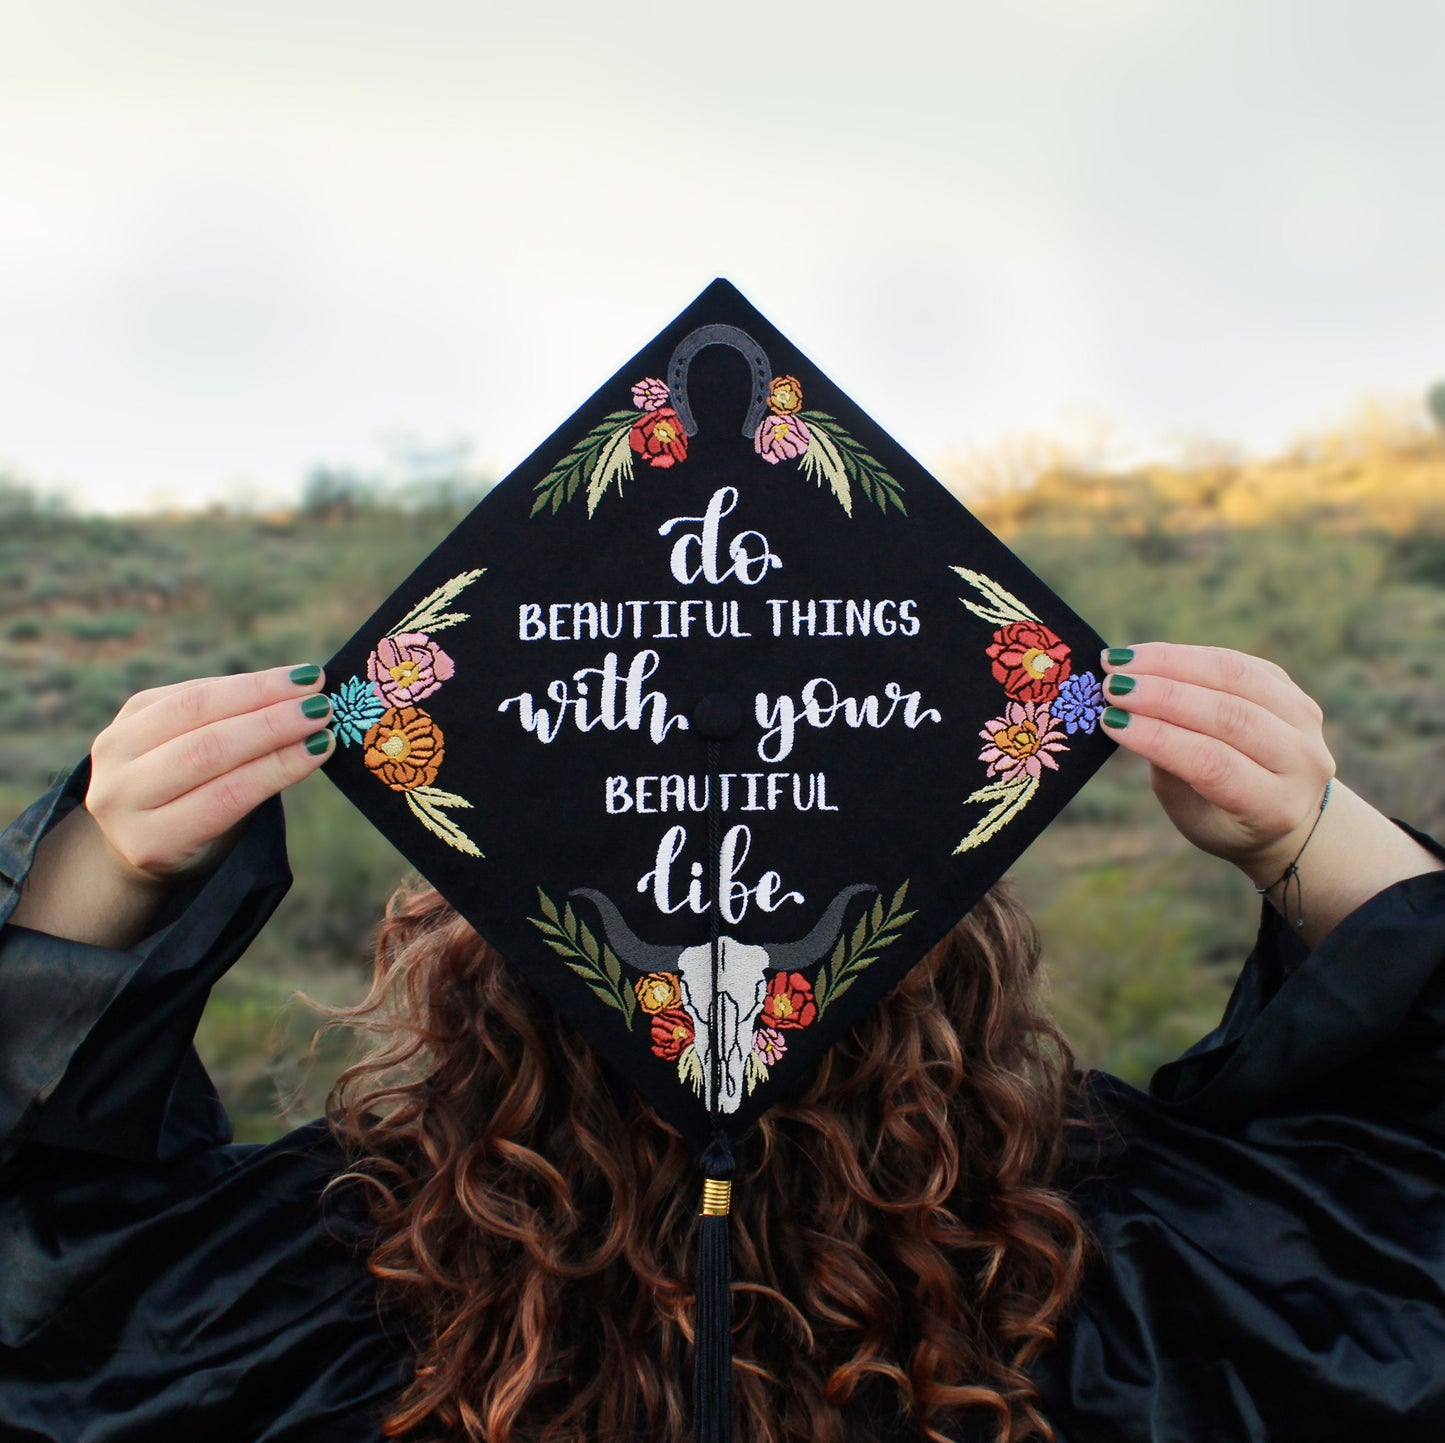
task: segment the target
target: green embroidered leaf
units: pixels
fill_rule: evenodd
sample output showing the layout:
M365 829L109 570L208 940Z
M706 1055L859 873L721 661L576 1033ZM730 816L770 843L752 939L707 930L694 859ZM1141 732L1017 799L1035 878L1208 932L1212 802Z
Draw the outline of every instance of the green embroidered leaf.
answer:
M982 605L961 597L960 601L969 611L983 620L1000 626L1019 620L1039 620L1036 614L1010 592L984 574L967 568L954 566L949 568L976 590L983 599Z
M600 963L600 951L595 937L585 923L579 923L579 940L583 950L591 962L595 965Z
M856 954L863 942L864 937L871 931L877 930L871 924L871 914L867 911L859 920L850 940L849 949L851 953Z
M832 491L848 515L852 516L852 497L847 468L829 432L821 427L811 428L812 442L800 458L800 465L806 477L821 487L823 479L827 480Z
M625 426L628 432L636 419L634 412L622 410L610 413L590 429L586 434L536 486L537 498L531 510L533 517L549 505L554 515L565 501L573 501L584 478L593 476L609 443L615 441L620 428Z
M847 478L857 483L866 497L886 513L890 504L906 516L907 512L902 499L902 487L865 447L853 437L836 419L821 411L804 411L802 416L813 435L829 453L829 462L835 460ZM806 461L813 447L801 458Z
M449 845L465 854L479 858L484 855L481 850L450 817L426 799L412 791L404 794L410 809L423 826Z
M695 1046L688 1046L678 1057L678 1076L681 1083L691 1086L695 1094L701 1095L703 1088L703 1071Z
M744 1068L745 1095L751 1095L757 1086L767 1082L769 1078L769 1069L757 1052L749 1049Z
M1039 786L1039 779L1030 777L1018 781L994 783L977 790L967 798L967 803L990 802L995 803L959 844L954 855L974 849L989 840L1011 821L1032 799Z
M444 612L445 608L465 589L486 572L484 567L458 574L432 592L386 634L390 636L405 632L432 632L445 629L469 618L469 614L462 612Z
M620 1012L629 1028L634 1020L637 1005L634 991L623 974L620 962L608 947L600 947L589 927L577 917L569 901L561 908L538 886L538 896L544 917L528 917L529 921L538 928L549 948L563 958L567 967L585 980L590 989L610 1007Z
M622 478L631 480L634 473L634 454L630 445L631 422L627 426L620 428L602 450L589 479L587 495L588 518L593 515L600 500L614 479L618 480L620 495Z
M458 795L432 786L420 786L414 789L408 794L438 807L452 807L466 809L471 809L473 804Z
M819 1013L823 1012L857 980L901 934L916 912L899 913L898 909L909 885L906 879L897 890L885 912L880 895L860 920L847 942L840 936L828 962L816 975L814 985L815 1000Z

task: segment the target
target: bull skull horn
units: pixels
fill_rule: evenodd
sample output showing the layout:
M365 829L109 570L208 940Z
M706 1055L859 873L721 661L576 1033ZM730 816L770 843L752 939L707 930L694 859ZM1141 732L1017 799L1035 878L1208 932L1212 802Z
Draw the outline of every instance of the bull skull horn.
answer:
M767 950L770 970L781 971L804 969L818 961L833 946L841 932L844 914L849 901L859 893L875 893L877 888L867 884L856 884L844 888L839 892L810 933L802 939L791 943L768 945Z
M586 898L592 902L600 914L606 940L622 962L642 972L675 971L682 950L681 946L668 946L646 943L640 940L626 924L617 908L605 894L593 889L579 888L570 892L569 896Z

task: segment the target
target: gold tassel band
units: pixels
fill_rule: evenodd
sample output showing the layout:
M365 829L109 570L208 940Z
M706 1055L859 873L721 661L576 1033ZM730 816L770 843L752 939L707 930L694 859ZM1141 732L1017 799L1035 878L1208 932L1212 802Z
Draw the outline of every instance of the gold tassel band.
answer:
M730 1213L731 1180L719 1179L704 1178L701 1216L726 1216Z

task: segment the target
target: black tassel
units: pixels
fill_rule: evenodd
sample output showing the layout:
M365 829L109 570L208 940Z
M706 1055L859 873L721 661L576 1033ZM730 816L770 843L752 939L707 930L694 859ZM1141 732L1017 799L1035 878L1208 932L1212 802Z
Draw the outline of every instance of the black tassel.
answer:
M699 1223L694 1355L694 1443L730 1443L732 1415L731 1390L732 1333L731 1316L730 1220L728 1210L734 1161L727 1139L718 1135L703 1155L705 1178L703 1212Z

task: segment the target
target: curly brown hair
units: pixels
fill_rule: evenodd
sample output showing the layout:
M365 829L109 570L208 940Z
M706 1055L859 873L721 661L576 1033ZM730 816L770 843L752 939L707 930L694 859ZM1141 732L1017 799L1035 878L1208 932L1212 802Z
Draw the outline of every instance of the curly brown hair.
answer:
M373 988L363 1002L332 1017L378 1037L372 1054L340 1076L327 1104L332 1127L349 1151L345 1179L364 1187L375 1232L368 1267L408 1321L416 1372L383 1424L388 1438L421 1431L468 1443L606 1443L688 1435L693 1253L700 1171L679 1137L529 990L436 890L412 881L397 889L378 930ZM735 1424L740 1437L762 1443L828 1442L882 1431L943 1442L965 1415L990 1422L998 1443L1053 1437L1028 1373L1050 1341L1080 1276L1086 1233L1050 1180L1060 1159L1071 1077L1069 1047L1035 1002L1038 933L1005 887L997 887L826 1055L802 1091L770 1109L739 1150L732 1211Z

